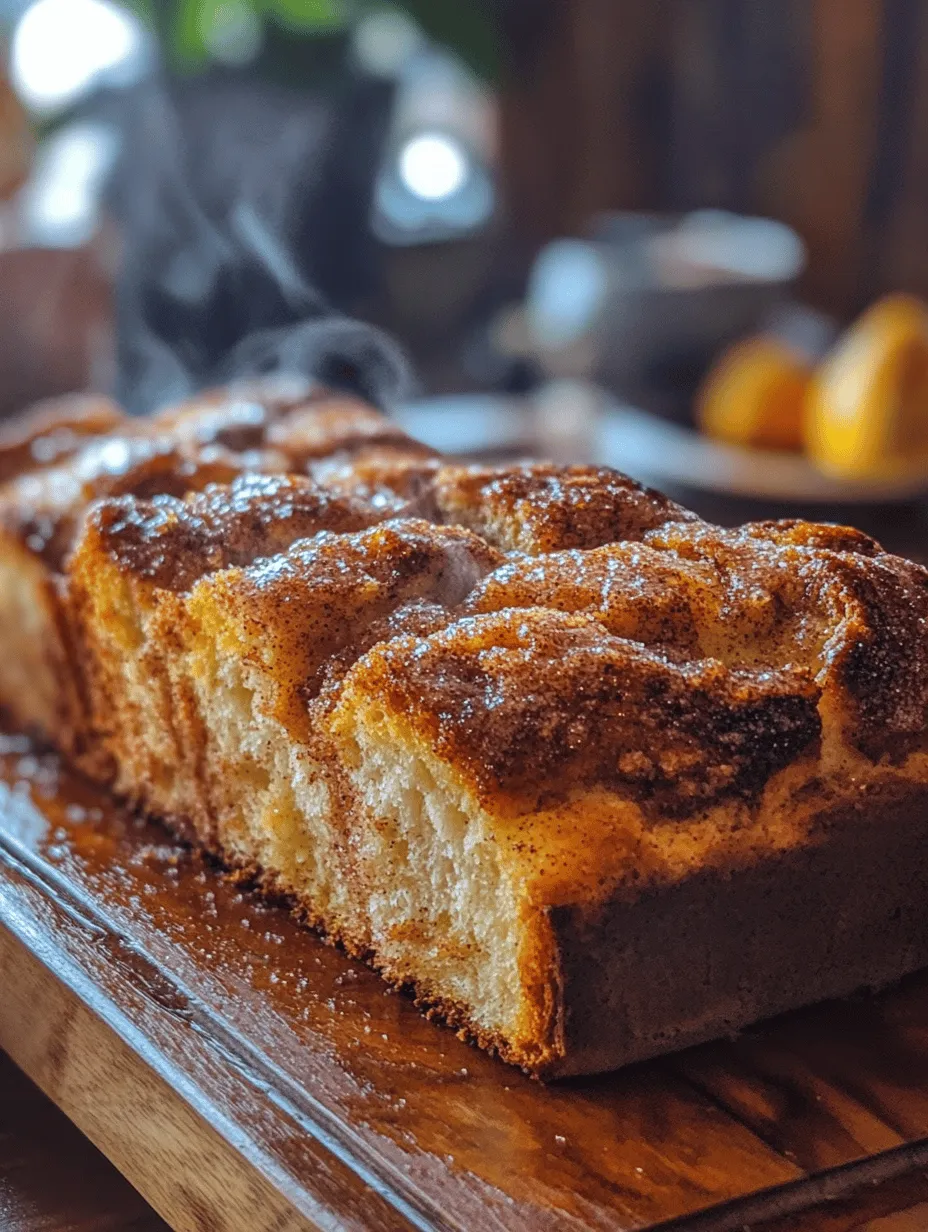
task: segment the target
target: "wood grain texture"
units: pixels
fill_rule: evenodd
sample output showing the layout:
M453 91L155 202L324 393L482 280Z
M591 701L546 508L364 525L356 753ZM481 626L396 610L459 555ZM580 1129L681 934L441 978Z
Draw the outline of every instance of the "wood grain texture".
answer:
M796 227L808 245L810 262L805 291L819 305L848 316L884 289L905 289L928 293L928 248L923 241L928 184L928 7L920 0L537 0L546 19L531 26L526 0L501 0L511 78L504 92L502 131L503 165L517 235L544 238L585 229L594 214L607 209L671 209L713 206L774 215Z
M776 1148L810 1171L839 1164L857 1155L873 1154L928 1135L928 982L923 974L904 981L890 996L822 1006L753 1029L738 1040L694 1050L675 1061L673 1065Z
M6 1057L0 1055L0 1227L6 1232L168 1232L165 1225L106 1160Z
M172 1227L182 1229L526 1229L738 1228L775 1212L791 1212L928 1163L926 1083L918 1089L928 1053L928 980L917 978L889 997L796 1015L725 1044L615 1075L543 1087L423 1020L405 996L389 992L373 974L322 943L148 824L126 817L18 738L6 738L0 781L0 1044L117 1165Z
M9 932L0 929L0 971L3 977L5 1001L0 1041L54 1101L129 1178L144 1177L145 1196L174 1228L187 1230L251 1227L257 1232L311 1228L319 1226L291 1203L259 1166L243 1168L236 1146L218 1134L211 1120L193 1110L163 1078L146 1070L135 1051L56 979L50 977L41 959L26 959Z

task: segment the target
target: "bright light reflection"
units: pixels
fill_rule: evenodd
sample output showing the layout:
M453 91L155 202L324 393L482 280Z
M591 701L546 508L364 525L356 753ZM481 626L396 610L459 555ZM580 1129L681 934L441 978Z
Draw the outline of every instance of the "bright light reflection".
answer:
M399 154L399 174L406 188L414 195L425 201L439 201L453 196L463 187L468 175L468 158L460 144L452 138L442 134L421 134L408 141Z
M26 11L15 28L11 48L11 67L14 86L26 105L38 111L52 111L65 107L81 96L99 74L140 59L143 43L142 29L134 18L109 0L37 0Z
M119 141L116 131L108 126L90 122L77 122L58 131L41 145L31 180L23 194L23 211L26 228L32 241L51 246L71 246L87 242L97 227L101 186L118 153Z

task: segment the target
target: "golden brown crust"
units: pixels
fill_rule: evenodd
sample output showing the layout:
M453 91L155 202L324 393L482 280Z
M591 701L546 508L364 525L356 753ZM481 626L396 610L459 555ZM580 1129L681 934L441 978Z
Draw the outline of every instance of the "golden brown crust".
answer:
M133 496L102 501L89 514L82 549L105 553L119 569L162 589L176 591L188 590L201 576L227 567L248 565L257 559L284 551L296 540L315 535L324 530L341 533L360 530L382 519L386 512L356 498L342 497L304 477L283 475L262 475L250 473L238 476L228 485L212 484L181 499L165 495L146 502Z
M126 423L126 417L110 399L96 395L75 395L39 402L21 416L0 425L0 484L19 474L64 462L73 455L91 438L115 432Z
M715 661L676 662L625 639L613 637L594 619L535 609L466 618L425 639L401 639L376 647L350 675L346 688L382 698L390 711L403 714L439 756L453 764L488 808L519 812L544 808L577 792L605 788L665 816L685 816L729 797L755 799L772 775L812 749L820 734L818 691L804 670L732 670Z
M229 483L242 473L301 473L313 460L336 453L343 461L353 450L385 445L425 453L383 416L360 403L317 393L313 396L273 385L243 387L237 395L218 391L147 421L119 420L120 430L83 444L57 465L37 464L27 473L0 488L0 530L43 559L50 568L59 571L80 527L84 513L92 502L106 497L131 496L148 500L160 495L178 498L211 484ZM43 428L25 426L18 435L24 440L44 440ZM404 504L400 499L377 501L382 507L397 510ZM41 424L53 422L46 415Z
M759 660L774 664L787 658L810 665L823 691L828 710L848 742L874 761L886 756L898 761L925 747L928 699L928 570L882 551L874 541L850 529L790 521L786 523L760 523L725 531L701 523L662 527L646 535L646 544L717 571L720 581L719 625L733 629L733 642L753 619L766 625L766 635L754 650Z
M441 521L467 526L503 550L536 554L572 548L590 548L616 541L641 539L646 532L669 522L694 520L694 516L661 494L644 487L611 468L534 464L494 468L448 466L437 472L431 496Z
M406 435L397 425L382 414L355 400L331 398L317 405L297 410L269 428L268 441L270 446L285 449L295 466L304 469L313 460L335 456L347 458L361 451L377 448L398 449L424 457L433 452Z
M321 482L339 492L357 494L384 504L394 503L397 498L411 503L410 513L415 516L435 515L430 493L435 476L443 464L441 458L427 451L411 451L404 445L382 445L365 446L348 459L342 454L314 461L310 466L310 473Z
M351 532L375 525L386 512L357 499L343 498L303 477L243 475L227 486L213 485L182 500L162 496L150 501L128 498L103 500L91 507L67 570L68 618L78 650L71 667L88 702L76 714L64 746L80 753L82 770L107 783L130 746L138 763L145 744L144 729L122 696L126 651L137 650L142 622L157 622L145 653L151 689L161 688L164 720L174 726L181 715L171 715L166 676L168 660L192 625L183 594L213 573L228 572L231 578L241 576L242 567L286 559L278 555L300 541L313 545L323 538L352 540ZM288 596L279 596L281 613L305 619L305 633L311 631L313 613L295 611ZM193 728L185 735L185 746L193 749L200 735ZM273 629L273 611L266 606L261 610ZM217 582L217 599L224 603L224 583ZM106 757L93 758L93 746L105 751ZM341 577L346 586L350 578L346 566Z
M164 412L153 420L153 428L203 452L239 455L260 469L284 469L301 473L320 459L337 457L343 464L360 452L378 449L401 449L413 456L426 456L433 451L408 437L394 422L359 399L333 394L321 388L270 382L245 384L231 390L214 391L198 397L181 407ZM267 461L275 460L279 466L268 468Z
M571 548L588 548L621 540L639 540L648 531L670 521L691 521L695 516L660 494L607 467L559 466L543 463L491 467L443 465L437 455L399 443L380 442L347 460L337 456L313 470L317 477L342 491L361 490L368 493L392 492L414 503L416 513L432 520L467 527L504 551L537 554Z
M186 589L202 574L282 550L301 534L362 529L390 512L390 495L443 521L468 524L517 556L478 584L473 595L462 589L463 612L488 613L505 608L543 608L595 617L612 635L642 641L683 672L688 660L717 659L729 669L803 670L822 692L821 718L872 758L902 756L922 746L928 694L928 663L920 631L928 615L926 572L886 554L859 532L798 522L760 523L727 532L700 522L671 502L608 469L542 465L489 468L443 466L425 451L417 454L379 413L330 399L229 400L215 395L160 420L174 435L108 439L85 448L69 465L26 477L8 488L0 507L2 526L53 567L60 568L88 501L121 492L133 495L99 509L93 531L119 566L166 589ZM325 490L293 478L236 478L228 492L217 487L181 503L178 497L263 456L271 442L301 454L330 449ZM446 605L419 597L415 611L389 612L371 626L386 640L409 631L434 632L447 622ZM354 486L367 500L343 495ZM152 507L138 498L157 492ZM297 584L285 567L286 585Z
M447 621L447 611L461 602L477 579L499 564L501 556L477 537L460 528L441 527L416 519L387 521L353 534L322 533L294 544L285 552L242 569L226 569L193 590L190 606L192 613L222 612L226 626L233 621L240 631L238 651L246 661L255 655L277 683L278 717L289 729L305 734L308 717L305 704L342 673L375 642L414 629L419 634Z
M587 552L560 552L536 559L511 561L485 579L467 600L467 611L489 612L508 607L546 607L593 615L614 635L636 639L678 658L716 657L730 667L803 667L824 693L823 718L838 729L835 733L875 760L884 755L900 758L923 746L928 710L928 576L923 568L883 552L874 541L854 530L794 522L748 524L731 532L697 522L671 524L646 533L643 543L616 543Z
M618 543L583 551L573 550L554 552L538 557L515 557L481 581L464 604L466 614L490 613L509 608L547 608L567 613L585 613L597 619L611 634L635 640L685 658L701 658L713 653L720 658L718 647L703 651L704 634L718 618L722 595L717 573L710 565L682 561L673 555L639 544Z
M213 483L230 482L238 472L234 464L226 460L204 459L181 449L167 437L108 436L84 447L69 463L20 476L0 489L0 533L22 544L55 571L60 572L89 505L100 498L130 495L142 499L163 495L180 496Z

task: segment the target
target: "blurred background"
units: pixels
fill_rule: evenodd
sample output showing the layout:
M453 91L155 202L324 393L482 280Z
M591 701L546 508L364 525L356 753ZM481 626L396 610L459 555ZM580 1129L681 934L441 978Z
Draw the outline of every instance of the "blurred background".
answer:
M608 462L667 489L718 521L803 512L858 523L914 554L928 552L923 510L928 484L928 184L928 0L208 0L0 0L0 416L67 390L118 390L139 411L171 396L170 382L127 380L126 333L142 299L174 355L196 334L227 350L258 326L286 325L297 311L292 287L309 285L337 311L372 322L400 342L416 378L394 411L438 447L473 456L543 455ZM245 251L265 282L216 271Z

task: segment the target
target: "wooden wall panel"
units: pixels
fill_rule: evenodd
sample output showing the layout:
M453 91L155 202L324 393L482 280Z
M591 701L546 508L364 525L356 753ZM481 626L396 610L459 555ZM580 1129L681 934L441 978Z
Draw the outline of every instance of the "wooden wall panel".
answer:
M606 208L686 208L709 205L771 214L795 225L810 247L807 293L823 306L848 315L885 288L928 289L928 0L546 0L532 38L509 38L510 83L504 93L503 139L510 196L518 233L534 239L582 230L593 213ZM523 3L511 0L510 10L527 26Z

